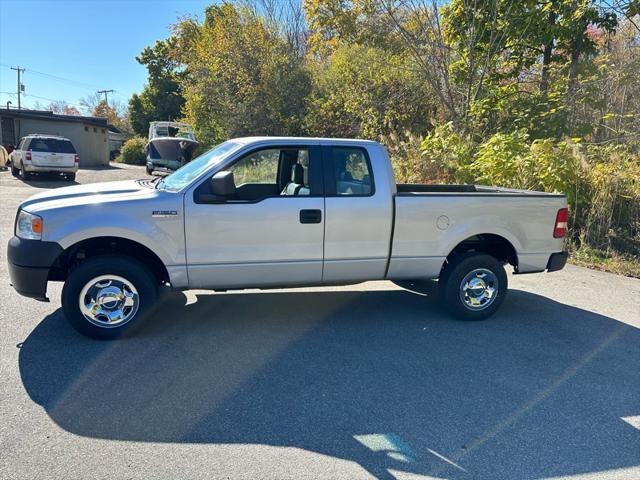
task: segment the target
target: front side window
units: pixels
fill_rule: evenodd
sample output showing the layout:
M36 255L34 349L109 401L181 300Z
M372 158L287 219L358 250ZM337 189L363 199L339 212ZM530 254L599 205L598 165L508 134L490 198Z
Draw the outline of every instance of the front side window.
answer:
M309 196L311 192L309 181L309 149L305 147L284 147L280 148L268 148L252 152L236 162L227 169L233 172L236 186L236 201L258 201L265 198L279 196Z
M233 172L236 186L241 186L245 184L276 184L277 180L278 167L280 156L280 149L269 149L255 152L243 158L234 164L229 170Z
M372 194L371 171L364 149L351 147L333 147L331 150L331 162L333 169L333 174L335 181L335 189L336 195L343 196L367 196Z

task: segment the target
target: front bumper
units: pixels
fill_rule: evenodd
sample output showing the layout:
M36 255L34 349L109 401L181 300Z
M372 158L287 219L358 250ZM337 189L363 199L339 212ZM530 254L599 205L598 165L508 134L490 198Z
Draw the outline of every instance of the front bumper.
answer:
M46 294L47 285L49 272L49 268L25 267L15 265L9 262L9 273L11 284L18 293L23 296L36 299L42 301L48 301Z
M13 236L10 240L7 249L8 267L11 284L20 295L45 301L49 301L46 296L47 283L50 269L63 250L59 243L36 240L28 240Z
M563 252L559 252L551 254L548 261L546 268L548 272L552 272L557 271L563 269L566 264L568 257L568 252L564 251Z

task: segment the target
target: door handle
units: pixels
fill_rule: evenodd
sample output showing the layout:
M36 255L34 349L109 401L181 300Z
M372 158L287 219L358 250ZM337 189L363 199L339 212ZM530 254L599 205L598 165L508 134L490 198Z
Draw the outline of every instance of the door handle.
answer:
M299 217L300 223L304 224L317 223L321 223L322 219L322 214L321 210L317 209L306 209L300 210Z

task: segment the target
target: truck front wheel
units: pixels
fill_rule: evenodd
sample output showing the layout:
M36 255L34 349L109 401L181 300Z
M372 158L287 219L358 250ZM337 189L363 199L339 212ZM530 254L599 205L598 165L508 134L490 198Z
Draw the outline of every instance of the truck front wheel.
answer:
M440 295L445 307L455 316L464 320L481 320L487 318L497 311L505 297L508 286L507 276L504 267L496 258L486 254L475 252L469 252L452 258L445 267L439 279Z
M156 302L158 291L158 282L145 266L132 258L115 255L103 255L86 260L69 273L62 292L62 305L66 318L75 329L86 336L99 339L111 339L119 337L141 322Z

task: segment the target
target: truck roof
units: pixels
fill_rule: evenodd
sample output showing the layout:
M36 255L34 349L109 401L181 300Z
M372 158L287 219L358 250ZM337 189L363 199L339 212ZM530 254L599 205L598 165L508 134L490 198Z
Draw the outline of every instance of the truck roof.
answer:
M231 139L235 142L244 144L261 143L282 143L289 144L302 143L325 144L355 144L359 145L366 144L379 145L379 143L371 140L361 139L336 138L316 137L297 137L275 136L253 136L251 137L244 137Z

